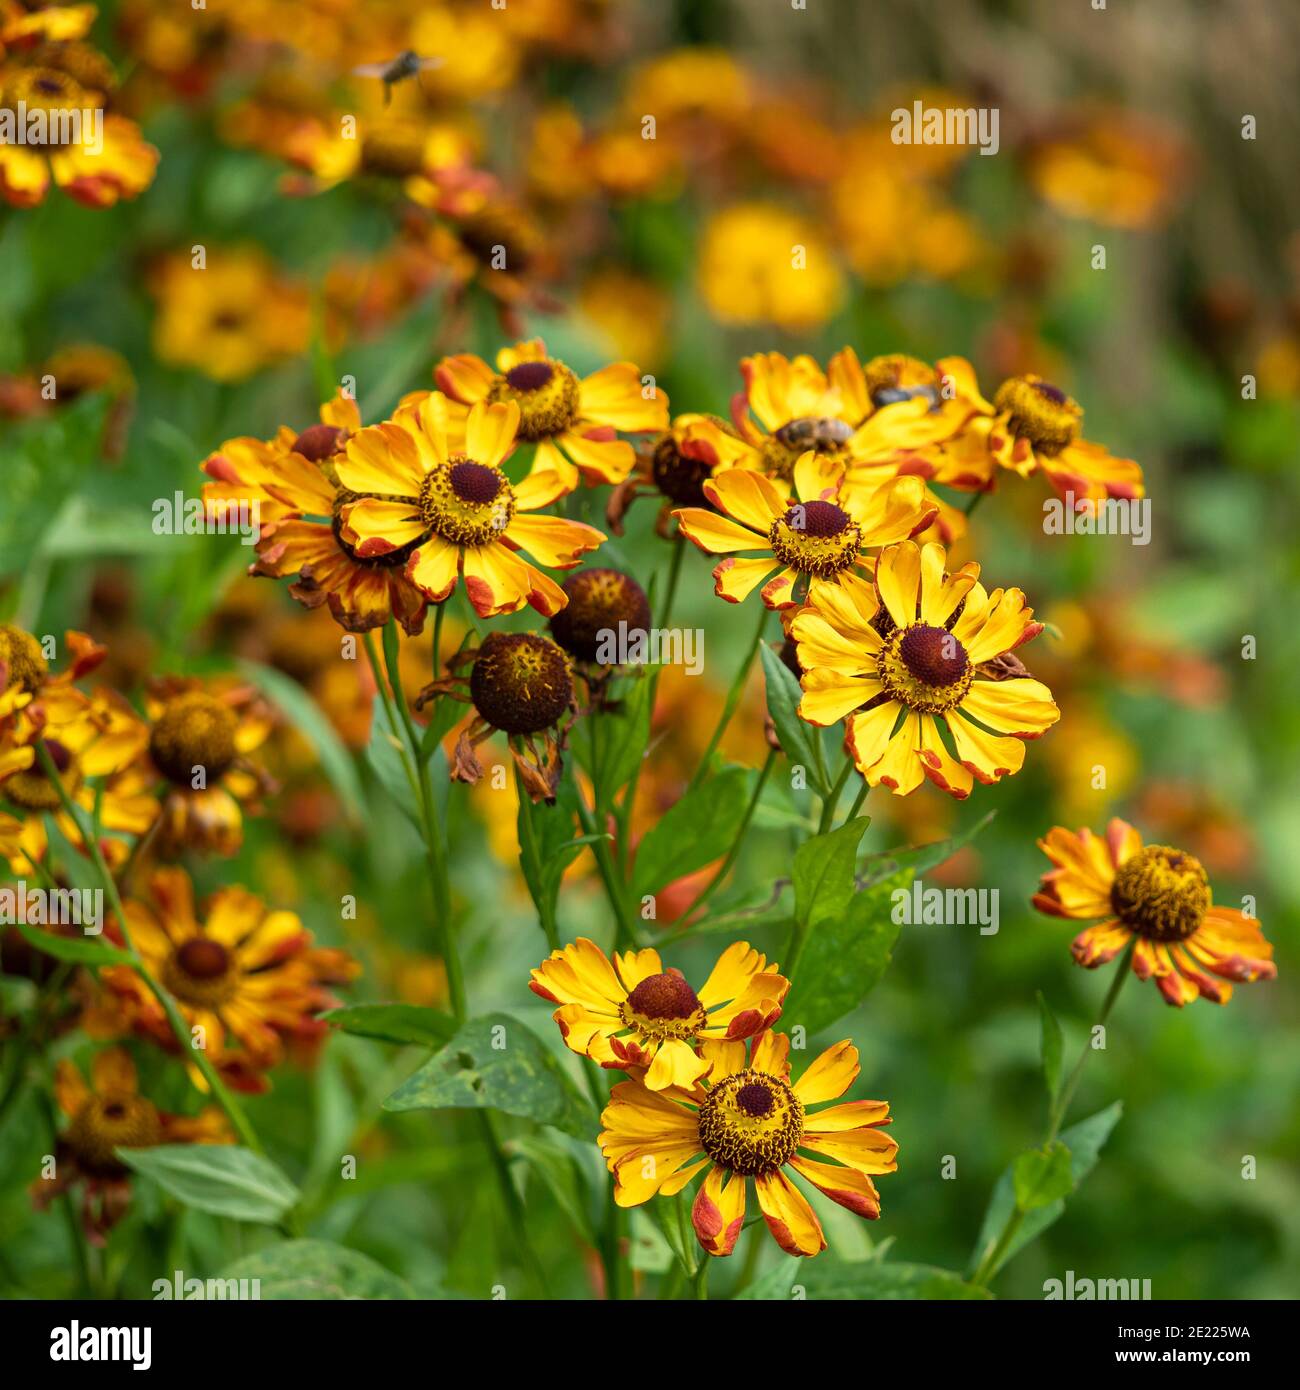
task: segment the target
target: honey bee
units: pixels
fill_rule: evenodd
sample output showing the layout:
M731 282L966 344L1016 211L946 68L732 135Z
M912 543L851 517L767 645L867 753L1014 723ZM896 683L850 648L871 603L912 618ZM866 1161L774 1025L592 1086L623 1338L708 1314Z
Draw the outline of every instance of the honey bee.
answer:
M926 398L929 402L931 410L936 409L939 403L938 394L933 387L926 385L919 385L908 387L881 387L872 393L872 402L878 408L891 404L898 403L920 397Z
M832 417L801 417L787 423L775 432L780 443L793 450L814 450L818 452L831 452L847 443L853 434L853 427L845 421Z
M441 66L444 60L440 57L422 57L411 50L405 50L388 62L361 65L353 69L353 75L378 78L384 82L384 105L388 105L391 98L391 90L394 85L423 71Z

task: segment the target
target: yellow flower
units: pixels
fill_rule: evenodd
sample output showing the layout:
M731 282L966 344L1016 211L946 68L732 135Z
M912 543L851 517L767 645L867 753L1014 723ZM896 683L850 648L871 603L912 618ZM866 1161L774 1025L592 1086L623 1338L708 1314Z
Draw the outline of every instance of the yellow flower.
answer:
M498 351L496 372L479 357L467 353L442 360L434 373L440 390L463 404L507 402L517 406L519 440L536 444L532 473L555 473L569 492L578 485L579 477L588 484L619 483L629 474L635 458L631 444L617 438L618 432L643 433L667 429L669 398L656 387L644 388L637 366L629 362L613 363L580 380L566 364L548 356L541 338Z
M997 468L1010 470L1025 478L1040 470L1059 495L1072 494L1075 499L1138 498L1144 495L1143 472L1138 462L1112 455L1105 447L1081 438L1083 409L1063 391L1032 372L1006 380L997 390L991 406L977 413L954 439L940 447L943 466L935 476L946 482L945 471L958 481L953 485L991 489Z
M832 315L842 298L842 279L827 242L812 223L784 209L764 203L744 203L714 214L702 233L696 277L707 308L721 323L735 325L770 324L796 331L818 327Z
M1143 844L1139 831L1117 817L1110 821L1103 839L1084 827L1075 833L1056 826L1037 844L1056 867L1044 874L1032 903L1045 914L1075 919L1105 919L1079 933L1070 947L1076 962L1090 969L1105 964L1133 943L1132 969L1141 981L1153 978L1167 1003L1180 1007L1199 997L1223 1004L1232 996L1232 984L1277 978L1272 949L1257 921L1238 910L1215 905L1205 870L1195 857L1171 846Z
M595 528L559 517L530 515L572 490L558 471L536 469L520 483L511 483L500 467L515 447L521 412L514 401L475 404L462 424L453 403L436 391L416 406L399 411L391 421L362 430L348 441L346 453L335 465L340 484L358 496L340 511L343 538L362 560L406 551L405 576L434 603L448 598L463 573L469 601L482 618L514 612L528 603L548 617L565 605L564 593L554 581L515 552L523 550L551 568L570 568L606 538Z
M1187 164L1186 148L1165 126L1127 111L1104 109L1072 115L1059 129L1032 145L1028 155L1028 178L1038 193L1061 213L1128 229L1157 226L1167 215L1183 182Z
M107 652L82 633L69 632L65 640L72 659L61 675L51 675L39 644L20 628L0 626L0 800L8 809L0 812L0 852L15 873L31 872L48 851L47 818L52 818L70 844L83 849L82 833L63 809L59 789L47 775L36 748L43 743L69 799L87 813L97 811L102 830L140 835L152 825L160 809L139 766L148 730L124 698L104 689L88 697L72 684L100 664ZM109 863L119 864L128 852L125 842L105 836L100 845Z
M93 18L94 7L55 8L6 23L4 41L23 45L7 53L0 42L0 118L24 133L20 143L16 135L0 143L0 197L14 205L28 208L42 203L52 181L77 201L94 208L110 207L123 198L134 198L153 182L159 152L145 142L136 123L104 109L115 80L110 63L94 49L75 40L83 34L86 12ZM26 144L35 129L40 141ZM97 129L85 129L89 117ZM46 41L31 47L32 41L43 37Z
M753 1039L748 1064L744 1041L705 1040L700 1047L712 1070L696 1089L651 1090L639 1079L614 1086L598 1143L615 1178L615 1202L624 1208L639 1205L655 1195L675 1196L701 1171L709 1169L692 1205L692 1224L702 1248L712 1256L731 1255L744 1222L748 1178L753 1177L760 1208L773 1238L790 1255L813 1256L827 1246L815 1212L785 1170L797 1173L836 1203L869 1220L879 1217L879 1195L871 1177L896 1170L897 1143L879 1130L890 1121L887 1102L850 1101L810 1114L809 1107L841 1096L859 1075L858 1050L845 1040L824 1051L791 1086L788 1037L765 1031ZM801 1149L839 1161L830 1164L807 1156Z
M55 1071L54 1094L59 1109L70 1123L58 1138L56 1176L37 1180L30 1189L34 1204L41 1209L79 1182L84 1182L82 1216L84 1228L94 1243L101 1244L107 1232L123 1216L130 1199L130 1171L115 1153L118 1148L138 1149L177 1143L231 1144L236 1141L220 1108L208 1105L194 1118L163 1112L139 1092L136 1067L127 1050L112 1046L94 1054L89 1086L71 1059L60 1059Z
M242 842L242 808L257 810L257 798L271 786L269 776L246 756L265 743L273 725L269 709L250 687L230 678L206 682L196 678L170 677L153 680L147 695L149 768L167 784L159 829L160 843L168 853L184 847L230 856L237 852Z
M335 467L362 423L355 402L341 395L320 407L320 422L298 433L287 426L270 442L247 438L226 441L202 466L213 481L204 485L203 494L208 513L217 518L256 501L261 529L255 575L295 579L289 593L308 609L327 604L333 619L348 631L365 632L396 618L410 635L422 631L428 601L405 575L406 552L402 548L364 559L343 535L339 524L342 510L356 495L339 485Z
M789 984L748 942L736 942L723 953L697 995L680 971L664 968L658 952L650 948L615 955L612 961L590 940L582 938L554 953L532 972L531 990L559 1006L553 1016L569 1048L611 1069L644 1070L643 1082L652 1092L675 1086L691 1089L709 1070L710 1063L696 1050L705 1039L744 1040L768 1028L778 1019Z
M578 296L578 310L615 349L648 369L656 369L665 357L671 303L665 291L651 280L612 265L586 277Z
M811 723L824 726L847 719L846 745L869 785L886 784L899 796L915 790L924 776L959 799L968 796L975 778L988 784L1022 768L1025 740L1040 737L1060 716L1047 687L1030 677L1010 652L1042 631L1019 589L986 591L978 582L979 566L972 561L948 575L943 546L904 541L883 551L876 566L874 586L855 576L844 576L838 585L813 583L806 606L790 625L804 677L800 714ZM945 724L956 751L955 759L939 735L938 722Z
M691 455L707 460L715 471L730 467L752 468L779 480L789 480L797 457L807 448L844 464L847 488L871 490L892 477L917 476L926 482L925 497L941 539L949 541L965 533L965 516L927 486L931 479L960 489L985 485L985 475L950 460L941 446L961 433L975 415L993 411L980 393L971 364L959 357L943 358L934 366L901 354L878 356L863 366L850 346L832 356L825 373L814 359L802 354L790 360L775 351L744 358L740 363L746 391L732 399L732 428L702 416L688 435Z
M193 368L220 382L237 382L306 349L310 327L310 308L306 289L280 275L263 252L252 247L214 251L204 268L195 267L187 256L174 256L165 261L153 280L158 309L153 332L155 350L160 358L171 365Z
M325 987L355 978L360 968L345 951L316 947L296 913L270 910L244 887L226 886L214 893L201 922L196 914L191 881L181 868L163 868L152 874L147 900L133 899L123 903L133 941L153 977L167 988L191 1028L202 1028L203 1045L215 1064L242 1090L266 1089L262 1073L282 1060L287 1042L311 1046L321 1039L328 1026L315 1016L338 1002ZM129 966L112 966L100 972L105 985L119 998L126 1018L135 1030L172 1051L177 1042L163 1009L142 977Z
M936 513L924 501L924 483L916 477L895 478L871 490L843 487L844 465L810 450L800 457L793 470L793 495L763 474L736 467L722 472L702 484L705 496L717 511L686 507L674 513L684 534L703 552L728 556L713 571L716 595L737 604L775 570L779 571L761 590L762 601L773 610L796 605L795 582L817 579L831 585L844 579L864 560L866 550L908 537L929 525ZM760 556L738 558L734 552L761 551Z

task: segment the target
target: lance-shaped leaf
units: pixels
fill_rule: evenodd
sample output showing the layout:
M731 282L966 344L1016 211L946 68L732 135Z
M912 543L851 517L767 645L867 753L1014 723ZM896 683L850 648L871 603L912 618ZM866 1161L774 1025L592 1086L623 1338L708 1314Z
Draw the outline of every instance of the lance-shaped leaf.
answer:
M596 1119L591 1106L570 1079L558 1060L524 1024L506 1014L493 1014L467 1022L446 1045L383 1102L386 1111L453 1108L494 1108L518 1117L553 1126L581 1138L590 1140Z
M222 1280L259 1280L258 1297L263 1300L407 1300L414 1296L408 1284L368 1256L329 1241L306 1239L284 1242L242 1257L223 1272Z
M820 732L800 718L797 711L803 693L799 681L775 652L764 643L759 649L764 672L767 707L783 751L792 763L805 768L809 784L822 794L829 790L819 772L820 765L814 743Z
M455 1032L455 1022L449 1014L429 1007L404 1004L362 1004L333 1009L319 1016L346 1032L359 1036L401 1044L419 1044L437 1046L449 1041Z
M755 776L750 769L729 765L685 793L644 836L637 847L633 877L633 893L636 898L657 891L670 881L699 870L727 853L742 823Z
M150 1179L187 1207L232 1219L263 1224L277 1224L300 1197L297 1187L271 1160L246 1148L220 1145L176 1144L144 1148L118 1148L115 1153L128 1167Z

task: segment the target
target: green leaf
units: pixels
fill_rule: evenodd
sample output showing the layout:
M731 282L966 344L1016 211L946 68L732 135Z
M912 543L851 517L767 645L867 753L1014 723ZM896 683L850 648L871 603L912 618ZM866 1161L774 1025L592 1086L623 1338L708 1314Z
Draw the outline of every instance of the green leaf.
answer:
M637 846L631 891L636 899L656 891L670 881L699 870L727 853L744 819L755 775L751 769L729 765L685 793L648 831Z
M259 1297L263 1300L410 1300L414 1295L406 1282L367 1256L329 1241L305 1239L284 1242L247 1255L228 1267L221 1277L225 1280L260 1280Z
M602 794L605 804L610 804L619 790L629 782L640 766L645 755L650 736L654 667L641 667L635 678L630 678L620 696L617 708L600 713L601 773ZM578 748L582 748L583 741L579 739Z
M497 1013L467 1022L446 1046L418 1070L383 1103L386 1110L397 1111L431 1108L495 1108L511 1115L554 1126L577 1137L591 1140L595 1118L591 1107L553 1055L525 1025L510 1016Z
M455 1023L451 1016L438 1009L406 1004L363 1004L338 1008L323 1013L321 1017L347 1032L358 1036L401 1044L423 1044L439 1047L455 1035Z
M797 977L785 1007L782 1026L801 1024L813 1035L856 1008L882 978L890 962L892 951L902 926L893 917L893 892L907 889L911 876L907 870L894 877L856 891L845 907L833 917L817 919L810 928L799 962Z
M1013 1165L1013 1182L1016 1204L1020 1211L1027 1213L1062 1199L1072 1191L1071 1158L1068 1148L1058 1139L1041 1149L1031 1150L1019 1155Z
M35 948L51 956L64 961L91 966L100 966L124 964L133 966L137 959L130 953L95 936L66 937L25 923L17 923L17 929L26 941Z
M276 669L242 659L238 664L245 676L262 690L283 712L314 747L324 772L339 796L348 817L355 823L360 821L363 797L360 782L352 759L331 723L312 697L294 680Z
M1117 1101L1104 1110L1066 1130L1059 1137L1069 1152L1072 1187L1076 1189L1095 1165L1102 1148L1122 1114L1122 1102ZM1016 1207L1016 1198L1013 1167L1009 1167L1001 1176L993 1190L968 1271L972 1273L996 1241ZM1065 1210L1063 1199L1026 1213L1015 1234L989 1274L990 1280L1011 1257L1055 1222Z
M154 1181L185 1206L219 1216L255 1223L276 1224L299 1199L298 1189L274 1163L249 1149L223 1145L177 1144L143 1148L117 1148L117 1156L129 1167Z
M552 803L529 804L521 796L517 819L517 830L521 867L541 923L554 922L556 906L564 873L580 852L585 842L599 837L575 836L577 813L577 791L567 764Z
M1044 1077L1050 1102L1055 1101L1059 1091L1061 1080L1063 1045L1062 1030L1044 995L1039 991L1037 995L1040 1013L1041 1035L1041 1054Z
M773 722L782 749L793 764L804 766L809 784L824 795L829 789L819 773L820 764L813 744L819 732L798 716L797 709L803 693L799 681L770 647L764 643L760 647L760 656L764 670L767 710Z
M944 840L917 846L904 847L868 856L863 865L863 882L868 885L905 868L910 868L915 877L919 877L948 859L987 827L996 815L996 811L990 811L971 826L959 834Z
M793 878L795 901L795 919L804 928L820 919L841 914L848 905L855 892L855 868L860 840L869 822L868 817L858 817L833 831L812 837L799 846L793 861Z
M586 1173L570 1150L553 1137L540 1132L511 1139L506 1147L508 1152L518 1153L543 1181L580 1236L590 1245L597 1245L598 1239L592 1219L589 1185Z
M825 1253L816 1260L784 1261L734 1296L742 1300L788 1300L793 1298L831 1300L977 1300L992 1298L988 1291L967 1283L955 1272L923 1265L869 1260L852 1264Z
M690 1216L691 1197L686 1191L672 1197L653 1200L640 1210L647 1211L688 1278L695 1269L697 1259L713 1257L704 1255L695 1236Z

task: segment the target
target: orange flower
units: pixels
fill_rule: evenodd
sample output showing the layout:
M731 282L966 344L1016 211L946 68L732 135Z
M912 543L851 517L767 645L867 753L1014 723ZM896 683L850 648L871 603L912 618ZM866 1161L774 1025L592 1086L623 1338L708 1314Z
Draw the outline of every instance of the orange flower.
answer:
M91 1066L90 1086L72 1061L64 1057L56 1066L54 1091L57 1105L70 1122L57 1141L55 1177L38 1179L31 1188L32 1201L40 1210L78 1183L84 1183L83 1225L91 1241L102 1246L106 1233L122 1217L130 1200L130 1171L116 1155L116 1148L136 1149L176 1143L229 1144L236 1142L220 1109L211 1105L192 1118L163 1112L139 1092L135 1065L126 1049L113 1047L97 1052Z
M595 528L557 516L529 516L570 491L577 474L536 468L520 483L512 484L500 467L515 447L521 412L516 402L476 403L462 423L452 402L436 391L415 406L399 410L391 421L362 430L348 442L346 453L335 465L340 484L358 496L341 510L342 537L362 560L400 553L406 556L404 574L432 603L447 600L463 574L469 600L482 618L513 612L528 604L549 617L567 601L558 584L516 553L522 549L551 568L570 568L606 538Z
M519 409L519 440L536 444L532 473L555 472L571 492L580 479L589 484L618 483L628 476L635 460L631 444L617 438L618 432L641 433L668 429L668 397L655 386L644 387L637 367L629 362L613 363L580 380L566 364L548 356L541 338L498 351L496 372L478 356L464 354L444 359L435 370L438 386L451 398L467 405L483 402L513 402Z
M1198 859L1178 849L1161 845L1143 846L1141 834L1118 817L1110 821L1104 839L1084 828L1074 833L1056 826L1038 844L1056 867L1044 874L1032 903L1045 914L1076 919L1105 918L1077 935L1071 947L1075 961L1088 968L1098 968L1132 945L1132 970L1142 980L1154 978L1167 1003L1180 1007L1199 997L1223 1004L1231 997L1232 984L1277 978L1272 949L1257 921L1239 910L1215 905L1206 873Z

